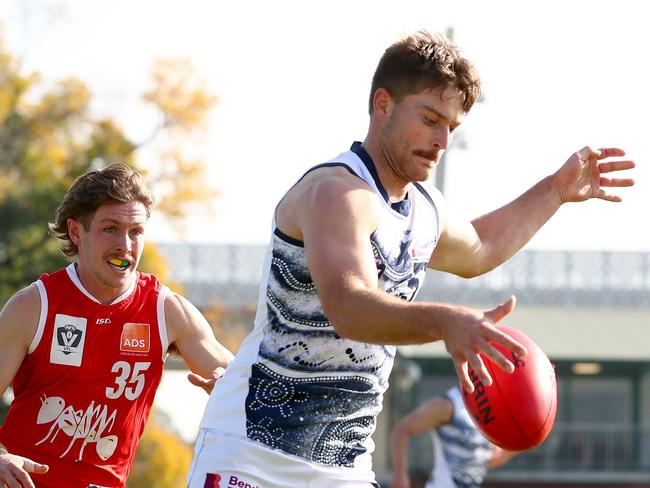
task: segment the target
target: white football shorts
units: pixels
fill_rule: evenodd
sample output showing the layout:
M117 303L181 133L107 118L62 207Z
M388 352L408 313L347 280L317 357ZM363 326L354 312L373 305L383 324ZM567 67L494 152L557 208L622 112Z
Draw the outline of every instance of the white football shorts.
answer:
M260 443L222 432L209 429L201 429L195 445L194 455L188 475L188 488L371 488L380 488L374 479L374 474L370 469L360 473L354 468L337 468L309 462L301 458L287 454L279 450L269 448Z

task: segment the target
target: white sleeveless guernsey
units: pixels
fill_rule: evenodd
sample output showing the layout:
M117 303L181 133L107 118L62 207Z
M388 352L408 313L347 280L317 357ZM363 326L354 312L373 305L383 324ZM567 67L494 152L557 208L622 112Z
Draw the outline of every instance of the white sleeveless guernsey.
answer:
M488 469L488 464L491 458L493 446L477 429L464 405L461 390L457 387L453 387L446 392L445 396L452 402L453 408L452 421L443 425L433 431L434 464L431 476L424 488L478 488L486 477Z
M212 392L201 424L202 428L221 432L231 437L246 438L307 461L333 467L344 467L370 471L373 434L395 355L395 346L362 343L340 337L325 315L306 263L303 243L284 235L274 224L272 238L264 265L254 329L243 343L235 358ZM438 192L432 195L419 184L412 185L399 213L387 201L387 195L378 178L373 162L360 143L355 143L350 150L311 170L325 166L341 166L365 181L376 194L381 211L380 224L370 237L377 267L380 288L390 294L411 301L421 286L430 256L439 238Z

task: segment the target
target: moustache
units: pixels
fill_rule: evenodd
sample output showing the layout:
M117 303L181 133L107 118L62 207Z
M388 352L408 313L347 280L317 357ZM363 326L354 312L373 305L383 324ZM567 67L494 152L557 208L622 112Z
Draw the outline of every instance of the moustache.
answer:
M418 156L422 157L431 161L438 161L440 154L440 150L432 150L430 151L414 151L414 154Z

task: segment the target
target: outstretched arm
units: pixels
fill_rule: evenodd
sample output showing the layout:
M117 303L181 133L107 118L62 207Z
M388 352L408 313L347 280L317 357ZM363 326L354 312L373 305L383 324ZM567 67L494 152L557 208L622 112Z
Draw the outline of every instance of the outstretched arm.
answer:
M434 397L427 401L401 420L393 429L391 436L391 456L393 472L390 488L411 488L410 479L408 471L408 451L410 438L421 434L451 421L453 410L452 403L445 397Z
M216 380L222 376L224 370L233 357L232 353L217 341L209 324L200 311L185 298L171 291L167 296L165 302L165 313L168 337L171 345L175 347L192 372L189 376L190 381L197 386L204 388L209 394Z
M467 277L477 276L497 267L519 251L565 202L579 202L594 198L615 202L621 201L621 197L606 191L610 188L633 186L634 182L631 178L611 178L605 175L613 172L629 170L634 167L634 162L629 160L608 160L613 157L625 156L623 149L613 148L594 149L585 147L572 155L558 171L539 182L515 200L504 206L467 223L449 220L443 231L439 244L432 254L429 267Z
M29 346L37 330L40 307L40 298L36 285L31 285L17 293L9 300L0 313L0 365L0 395L4 392L11 383L19 367L28 351ZM20 486L34 488L34 484L30 477L29 473L40 474L47 472L49 466L40 464L30 459L9 453L5 447L0 444L0 485L12 488Z

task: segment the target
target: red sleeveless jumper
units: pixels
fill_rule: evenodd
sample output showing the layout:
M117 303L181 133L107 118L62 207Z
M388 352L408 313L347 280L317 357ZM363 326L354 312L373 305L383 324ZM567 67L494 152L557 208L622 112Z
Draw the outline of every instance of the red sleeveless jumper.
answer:
M133 286L112 305L102 305L88 294L78 280L73 264L52 274L43 274L36 283L41 297L41 313L38 330L28 352L13 381L15 399L0 430L0 441L10 452L49 465L49 472L43 475L33 474L32 478L38 488L124 487L134 459L137 443L143 432L162 374L167 345L163 306L166 289L153 275L138 273Z

